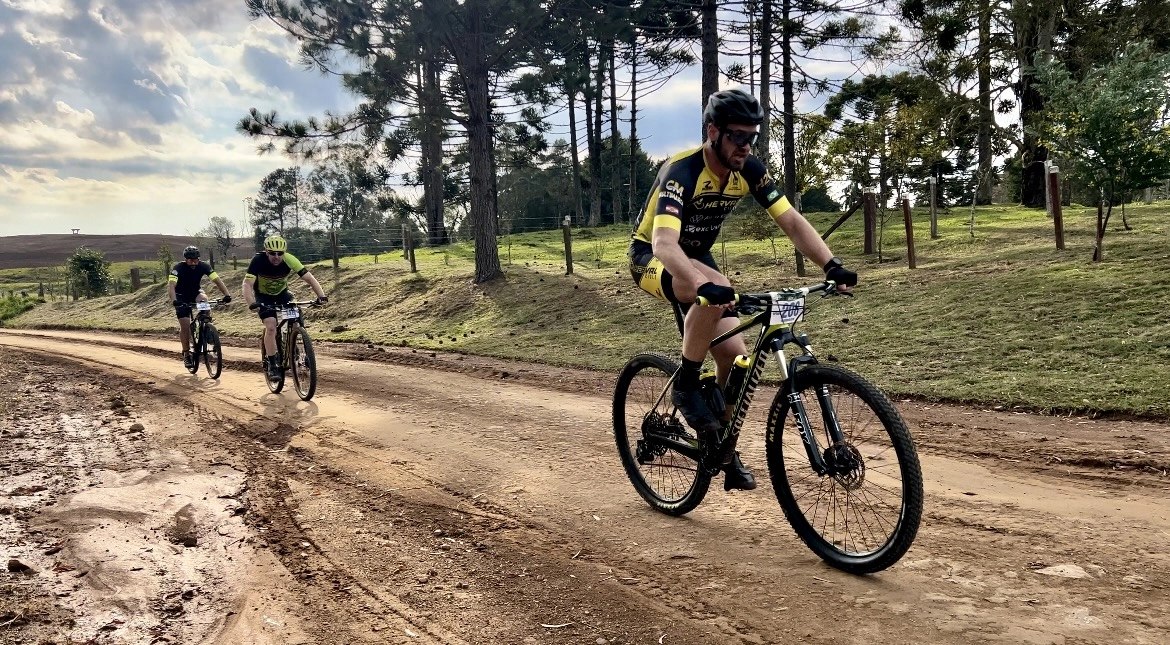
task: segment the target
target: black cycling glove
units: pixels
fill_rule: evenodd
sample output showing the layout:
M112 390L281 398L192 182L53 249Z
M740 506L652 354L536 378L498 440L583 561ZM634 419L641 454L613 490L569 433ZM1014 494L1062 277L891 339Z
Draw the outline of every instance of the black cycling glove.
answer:
M177 308L178 307L182 306L182 301L178 299L176 299L172 301L172 305Z
M720 305L733 302L736 298L736 293L733 287L717 285L711 282L707 282L699 286L697 290L697 295L706 300L708 305Z
M230 295L225 295L221 298L221 302L225 304L230 303L232 299Z
M319 304L323 304L328 302L328 296L321 296L317 298L317 303Z
M252 310L256 310L260 308L260 303L254 302L249 305L249 309Z
M826 280L832 281L841 286L851 287L857 285L857 273L844 268L841 262L838 258L833 258L823 267L826 275Z

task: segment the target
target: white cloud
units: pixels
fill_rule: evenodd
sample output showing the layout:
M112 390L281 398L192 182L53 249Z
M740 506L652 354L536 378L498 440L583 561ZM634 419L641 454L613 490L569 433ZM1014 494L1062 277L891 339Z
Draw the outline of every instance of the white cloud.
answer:
M0 115L0 178L0 235L61 231L81 224L91 233L155 232L180 234L203 227L210 215L242 212L241 199L255 192L259 180L271 170L291 163L280 156L257 156L254 143L235 132L235 124L252 107L277 110L285 117L304 117L329 109L344 111L354 103L333 80L299 68L295 44L271 22L250 22L240 0L207 0L196 4L180 0L0 0Z

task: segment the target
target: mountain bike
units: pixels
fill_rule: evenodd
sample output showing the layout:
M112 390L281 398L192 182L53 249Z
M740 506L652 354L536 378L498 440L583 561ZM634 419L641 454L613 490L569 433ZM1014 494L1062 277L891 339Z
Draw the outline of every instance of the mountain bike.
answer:
M185 304L195 313L190 324L192 360L187 368L190 373L194 374L198 372L201 357L208 375L212 379L218 379L222 370L222 357L220 340L218 332L212 321L211 311L214 305L221 304L221 300L208 300Z
M309 401L315 393L317 382L317 371L312 342L305 328L302 306L316 307L321 305L315 300L309 300L276 305L260 305L275 311L277 320L277 352L276 359L279 371L279 379L267 379L268 358L265 350L262 334L260 344L262 365L265 370L265 381L271 393L280 393L284 388L286 371L292 370L294 387L301 400Z
M737 313L751 318L712 341L712 347L754 326L761 328L750 353L739 357L727 380L727 392L720 391L713 374L703 374L701 388L710 408L723 422L718 436L702 436L687 425L671 402L672 386L679 370L674 361L658 353L637 354L622 369L616 385L613 404L614 436L625 471L640 496L654 509L670 515L682 515L696 508L706 495L711 479L733 458L736 442L760 380L766 359L775 356L782 381L769 410L765 433L767 465L774 493L789 523L803 542L829 565L850 573L863 574L881 571L898 561L911 546L919 526L924 502L920 463L908 427L887 396L865 378L843 367L818 363L805 334L795 334L792 326L803 319L809 294L843 295L831 281L812 286L737 296ZM790 359L784 352L789 344L798 349ZM676 304L675 314L681 330L682 315Z

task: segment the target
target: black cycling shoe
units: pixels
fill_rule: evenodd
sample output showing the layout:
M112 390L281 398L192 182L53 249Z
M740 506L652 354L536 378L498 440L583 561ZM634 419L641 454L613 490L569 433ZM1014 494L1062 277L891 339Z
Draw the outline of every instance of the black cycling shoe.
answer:
M725 477L724 487L726 492L733 489L744 490L752 490L756 488L757 484L752 472L744 465L740 459L739 452L736 451L731 462L724 467Z
M699 389L681 390L675 388L672 394L672 403L679 411L690 426L706 436L717 436L722 428L722 424L710 410Z
M191 369L194 365L194 359L193 355L189 352L188 352L183 355L184 364L187 369Z
M282 375L281 373L281 369L275 360L271 359L267 366L266 375L269 380L274 382L280 380Z

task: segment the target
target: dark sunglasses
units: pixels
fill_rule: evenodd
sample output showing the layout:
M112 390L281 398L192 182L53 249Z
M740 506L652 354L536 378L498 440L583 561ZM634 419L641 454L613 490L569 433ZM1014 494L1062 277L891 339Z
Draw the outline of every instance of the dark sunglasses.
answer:
M281 251L272 251L270 250L266 253L270 256L283 256L285 252Z
M757 141L759 134L758 132L739 131L727 129L722 129L721 132L728 140L738 147L751 146Z

